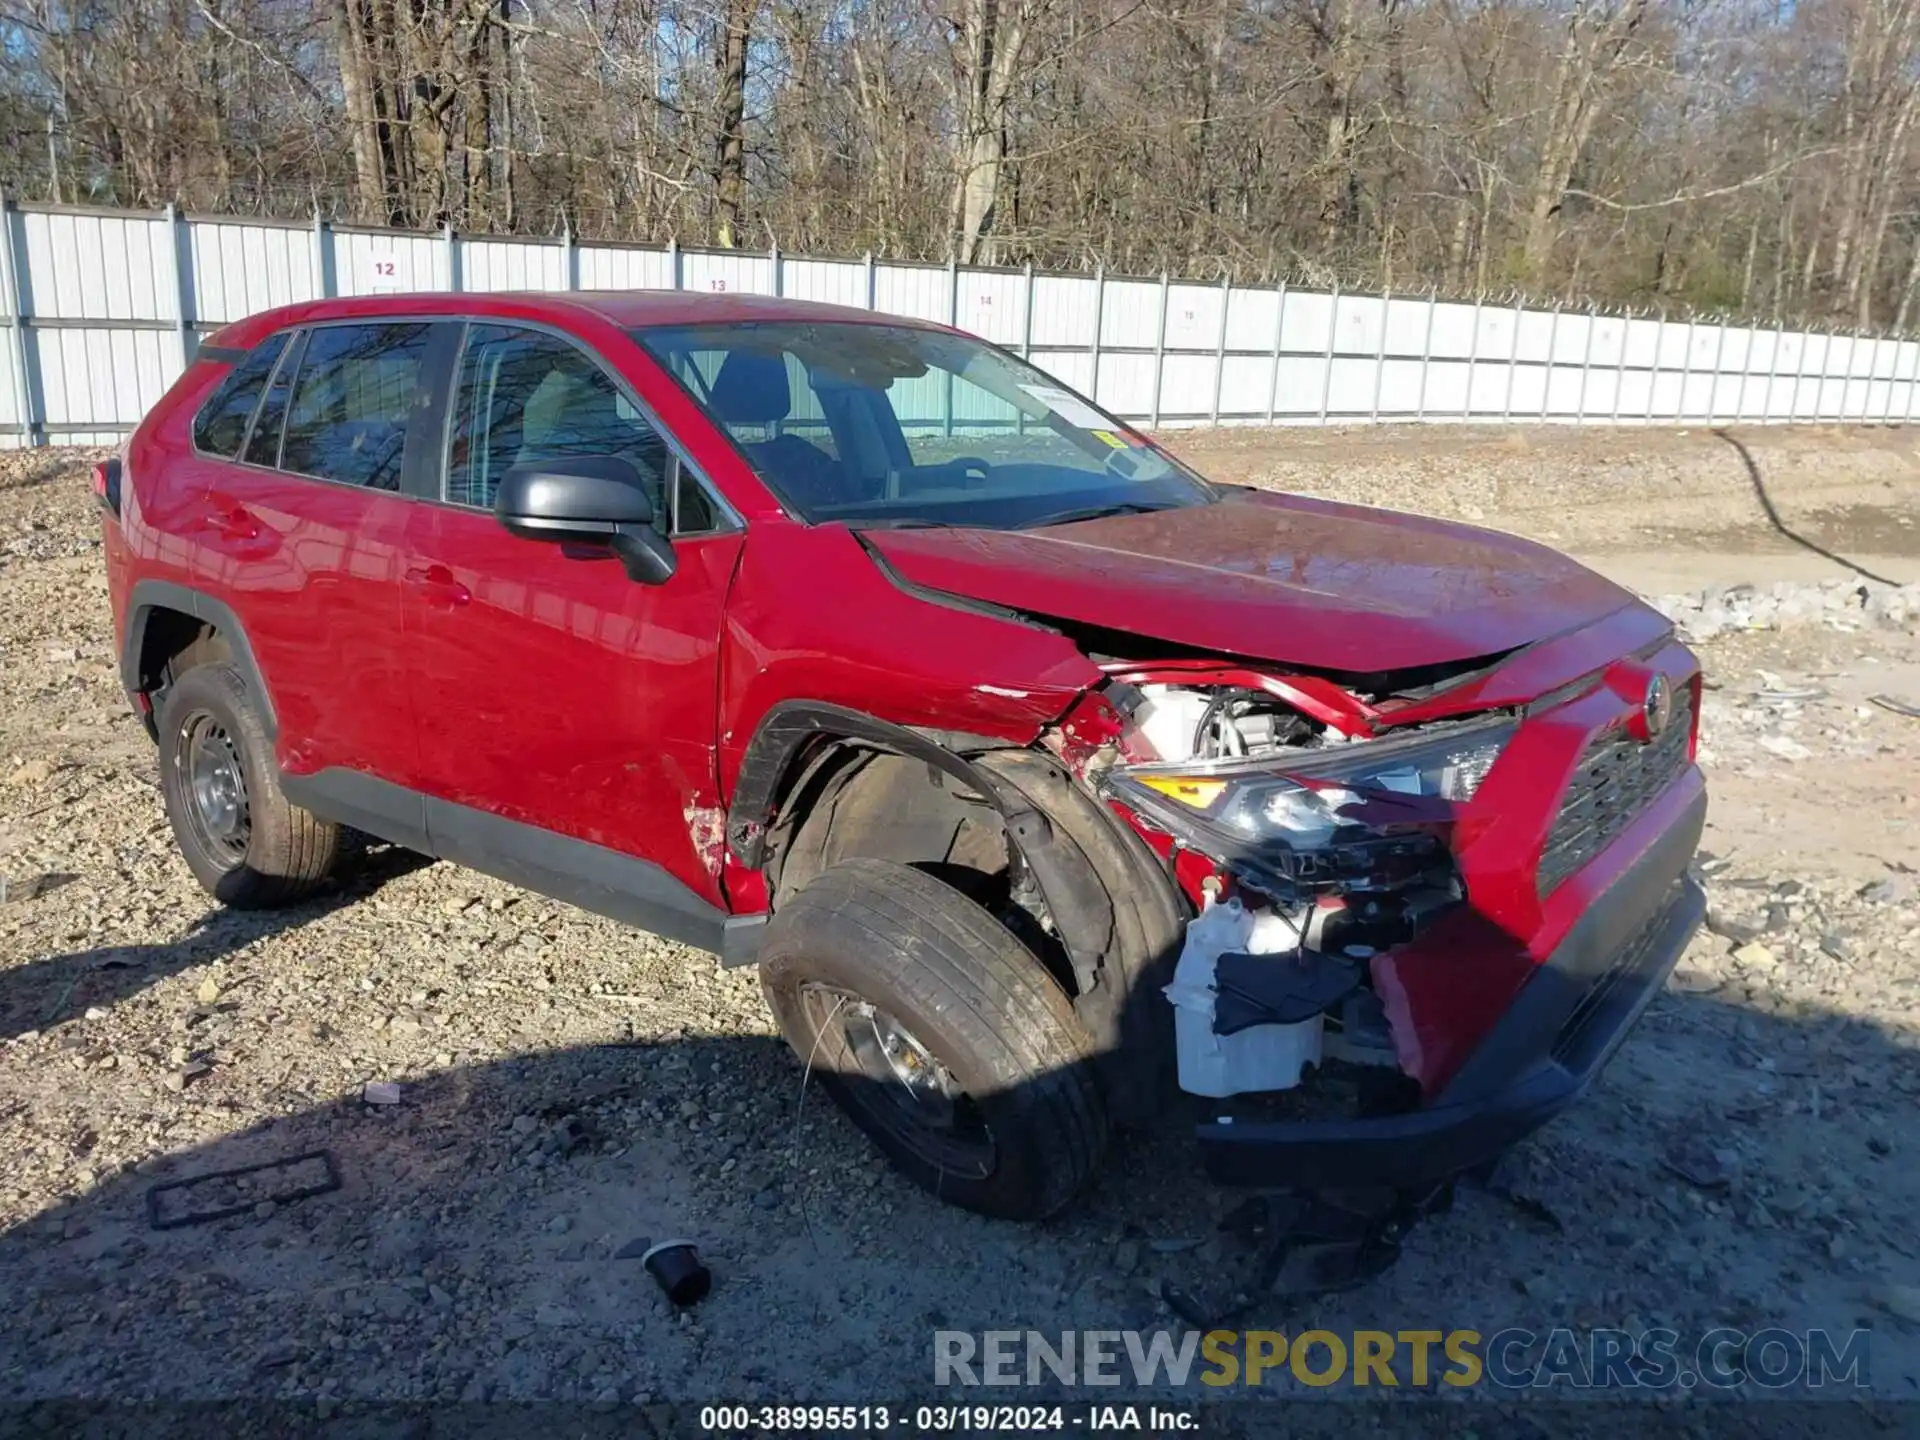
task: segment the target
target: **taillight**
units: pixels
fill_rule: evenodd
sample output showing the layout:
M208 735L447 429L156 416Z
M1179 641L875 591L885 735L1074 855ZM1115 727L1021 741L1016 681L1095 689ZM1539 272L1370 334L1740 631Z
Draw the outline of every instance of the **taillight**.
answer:
M118 518L121 512L122 462L117 456L95 464L92 473L92 484L94 496L102 508Z

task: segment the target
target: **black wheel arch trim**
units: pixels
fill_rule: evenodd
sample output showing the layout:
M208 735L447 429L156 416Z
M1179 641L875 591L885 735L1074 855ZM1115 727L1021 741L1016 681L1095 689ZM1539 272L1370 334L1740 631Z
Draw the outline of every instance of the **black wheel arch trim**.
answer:
M1178 891L1144 845L1104 804L1077 784L1051 753L1014 742L962 732L917 730L831 703L801 700L778 704L765 715L742 760L728 813L727 838L735 857L752 869L766 867L768 831L811 767L812 752L819 742L853 742L914 758L955 777L993 804L1055 915L1080 994L1075 1004L1099 1047L1111 1108L1122 1123L1144 1123L1154 1112L1161 1052L1151 1006L1141 1004L1135 989L1169 975L1185 919Z
M965 754L1004 748L1022 748L1013 742L956 731L922 731L884 721L865 712L824 701L794 700L775 704L762 719L743 757L728 810L727 840L735 856L751 870L765 867L767 829L790 789L806 767L806 753L816 741L857 741L924 761L990 796L993 788Z
M166 580L142 579L135 584L128 598L126 632L119 662L123 687L131 699L150 688L141 666L148 623L156 609L186 614L216 628L228 643L233 663L260 704L262 723L270 739L277 737L277 717L271 696L239 617L226 604L198 590Z

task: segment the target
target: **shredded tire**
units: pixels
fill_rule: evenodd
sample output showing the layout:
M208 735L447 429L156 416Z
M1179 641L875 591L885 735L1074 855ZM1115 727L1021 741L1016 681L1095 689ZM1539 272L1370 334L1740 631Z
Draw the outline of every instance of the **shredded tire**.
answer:
M825 870L780 909L768 924L761 954L762 986L784 1037L809 1070L902 1172L929 1192L960 1207L1003 1219L1036 1220L1055 1214L1080 1195L1101 1167L1109 1129L1093 1065L1092 1046L1067 997L1036 957L992 916L943 883L911 867L876 859L853 859ZM844 1018L825 1017L805 997L808 986L857 997L909 1030L961 1087L990 1135L991 1167L981 1175L946 1168L887 1119L885 1087L861 1072L843 1032Z

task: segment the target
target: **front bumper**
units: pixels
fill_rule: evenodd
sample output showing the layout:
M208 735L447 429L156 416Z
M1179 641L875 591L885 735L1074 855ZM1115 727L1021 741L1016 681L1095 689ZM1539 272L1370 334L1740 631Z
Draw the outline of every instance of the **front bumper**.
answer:
M1704 823L1706 796L1698 790L1690 804L1594 902L1535 972L1433 1103L1403 1114L1345 1121L1271 1123L1224 1119L1198 1127L1206 1171L1218 1184L1313 1191L1386 1187L1399 1192L1421 1191L1485 1164L1575 1102L1611 1057L1672 970L1705 915L1704 894L1686 874Z

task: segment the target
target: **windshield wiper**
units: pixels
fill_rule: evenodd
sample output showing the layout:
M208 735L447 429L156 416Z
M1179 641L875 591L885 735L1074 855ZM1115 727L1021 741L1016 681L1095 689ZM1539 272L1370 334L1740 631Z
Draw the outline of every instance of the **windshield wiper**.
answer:
M1082 521L1128 514L1152 513L1181 507L1175 503L1110 502L1105 504L1066 511L1045 517L1020 527L1024 529L1043 528Z

